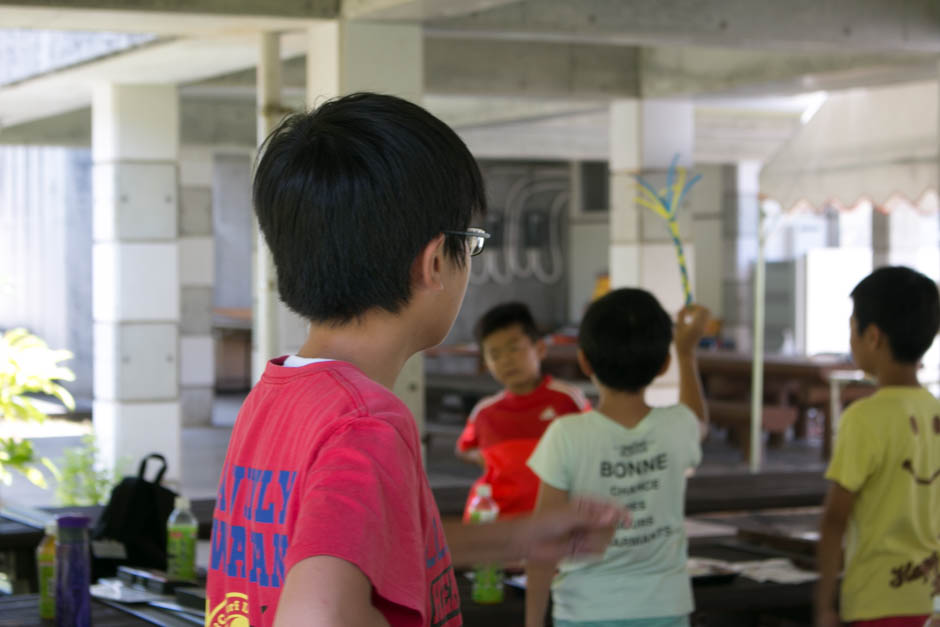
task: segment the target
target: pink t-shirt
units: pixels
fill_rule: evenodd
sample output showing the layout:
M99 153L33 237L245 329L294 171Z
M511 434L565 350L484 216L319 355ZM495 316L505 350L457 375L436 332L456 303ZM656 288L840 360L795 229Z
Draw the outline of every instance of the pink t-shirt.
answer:
M220 627L244 616L252 626L272 625L285 576L296 562L318 555L336 556L358 566L373 585L373 602L393 627L459 627L462 623L456 582L438 511L422 465L417 427L407 407L393 394L348 363L331 361L294 368L282 367L282 357L269 363L263 376L246 399L234 427L221 477L214 515L207 589L207 627Z

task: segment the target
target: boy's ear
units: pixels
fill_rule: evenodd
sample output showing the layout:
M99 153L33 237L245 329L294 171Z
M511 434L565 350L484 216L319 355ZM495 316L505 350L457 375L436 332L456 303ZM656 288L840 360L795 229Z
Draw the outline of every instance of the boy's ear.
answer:
M591 378L595 372L587 359L582 349L578 348L577 351L577 361L582 371L587 378Z
M548 348L544 338L540 338L534 342L535 347L538 358L541 361L545 359L547 355Z
M416 287L437 290L443 289L442 273L443 269L443 252L444 234L441 234L431 240L420 252L412 265L412 281Z
M664 375L669 368L671 364L672 356L671 352L667 352L666 357L662 366L659 372L656 376L658 377Z
M886 341L886 336L877 325L870 322L861 335L863 342L873 349L881 348L882 343Z

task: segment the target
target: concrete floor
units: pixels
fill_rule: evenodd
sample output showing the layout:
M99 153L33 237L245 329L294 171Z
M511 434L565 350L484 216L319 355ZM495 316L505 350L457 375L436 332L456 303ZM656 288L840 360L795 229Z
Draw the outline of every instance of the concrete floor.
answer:
M243 398L240 394L217 397L214 409L213 426L183 429L183 464L186 473L180 491L191 498L214 497L234 419ZM479 473L478 469L455 458L453 452L459 425L451 425L432 438L428 453L428 474L432 486L469 486ZM821 460L819 431L811 422L809 438L801 441L787 440L781 448L765 449L764 469L768 471L805 470L824 471L825 465ZM52 420L43 425L42 431L30 433L38 453L55 461L61 459L65 449L80 444L81 435L91 430L89 422L78 424ZM736 449L727 443L723 433L713 430L704 446L704 459L698 474L744 473L748 471L748 463ZM56 505L53 489L39 489L17 475L10 486L0 485L0 499L27 506ZM180 486L173 484L172 489L180 490Z

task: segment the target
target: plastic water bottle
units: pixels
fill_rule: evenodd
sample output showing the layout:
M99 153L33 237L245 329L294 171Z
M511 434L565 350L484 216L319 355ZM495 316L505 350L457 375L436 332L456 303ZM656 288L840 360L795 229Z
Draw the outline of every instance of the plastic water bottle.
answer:
M170 579L191 581L195 580L196 543L198 528L198 522L190 510L190 503L187 497L179 496L175 500L174 509L167 520L167 573Z
M56 603L55 612L55 623L57 627L89 627L91 622L90 575L90 559L88 534L89 518L82 516L61 516L57 521L56 559L55 566L56 579L55 592Z
M940 594L936 594L933 598L932 614L925 623L923 627L940 627Z
M55 569L57 524L54 520L47 523L45 529L45 535L36 550L37 568L39 591L39 613L41 619L55 619L56 598L55 593Z
M487 565L478 565L474 571L474 579L472 587L472 600L479 604L495 604L503 602L503 571L495 565L489 564ZM499 507L492 497L491 485L487 484L479 484L469 507L469 519L471 524L483 524L495 521L499 514Z

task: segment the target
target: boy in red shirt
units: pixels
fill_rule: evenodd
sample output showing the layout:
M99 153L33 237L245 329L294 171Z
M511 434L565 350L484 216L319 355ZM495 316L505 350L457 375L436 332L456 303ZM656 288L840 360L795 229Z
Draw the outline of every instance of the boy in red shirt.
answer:
M474 408L456 446L458 456L464 460L482 465L485 471L471 489L464 515L466 521L469 506L478 485L489 484L501 515L527 513L533 511L540 481L525 464L542 435L555 417L587 410L591 405L578 388L541 373L541 362L546 355L547 347L537 330L532 314L526 304L513 302L499 305L487 311L477 323L475 333L486 365L492 377L506 388L502 392L479 401Z
M207 588L207 626L270 625L458 627L462 622L453 565L516 559L551 560L561 555L603 550L624 512L595 503L561 509L546 516L477 526L442 524L423 469L417 427L406 406L390 391L404 362L415 353L440 342L451 327L467 287L470 257L481 252L487 233L470 227L471 219L485 212L485 196L479 171L471 154L452 130L418 106L395 97L355 93L286 119L263 145L253 184L255 213L275 261L281 299L310 322L308 338L297 354L272 360L241 408L226 454L214 514Z

